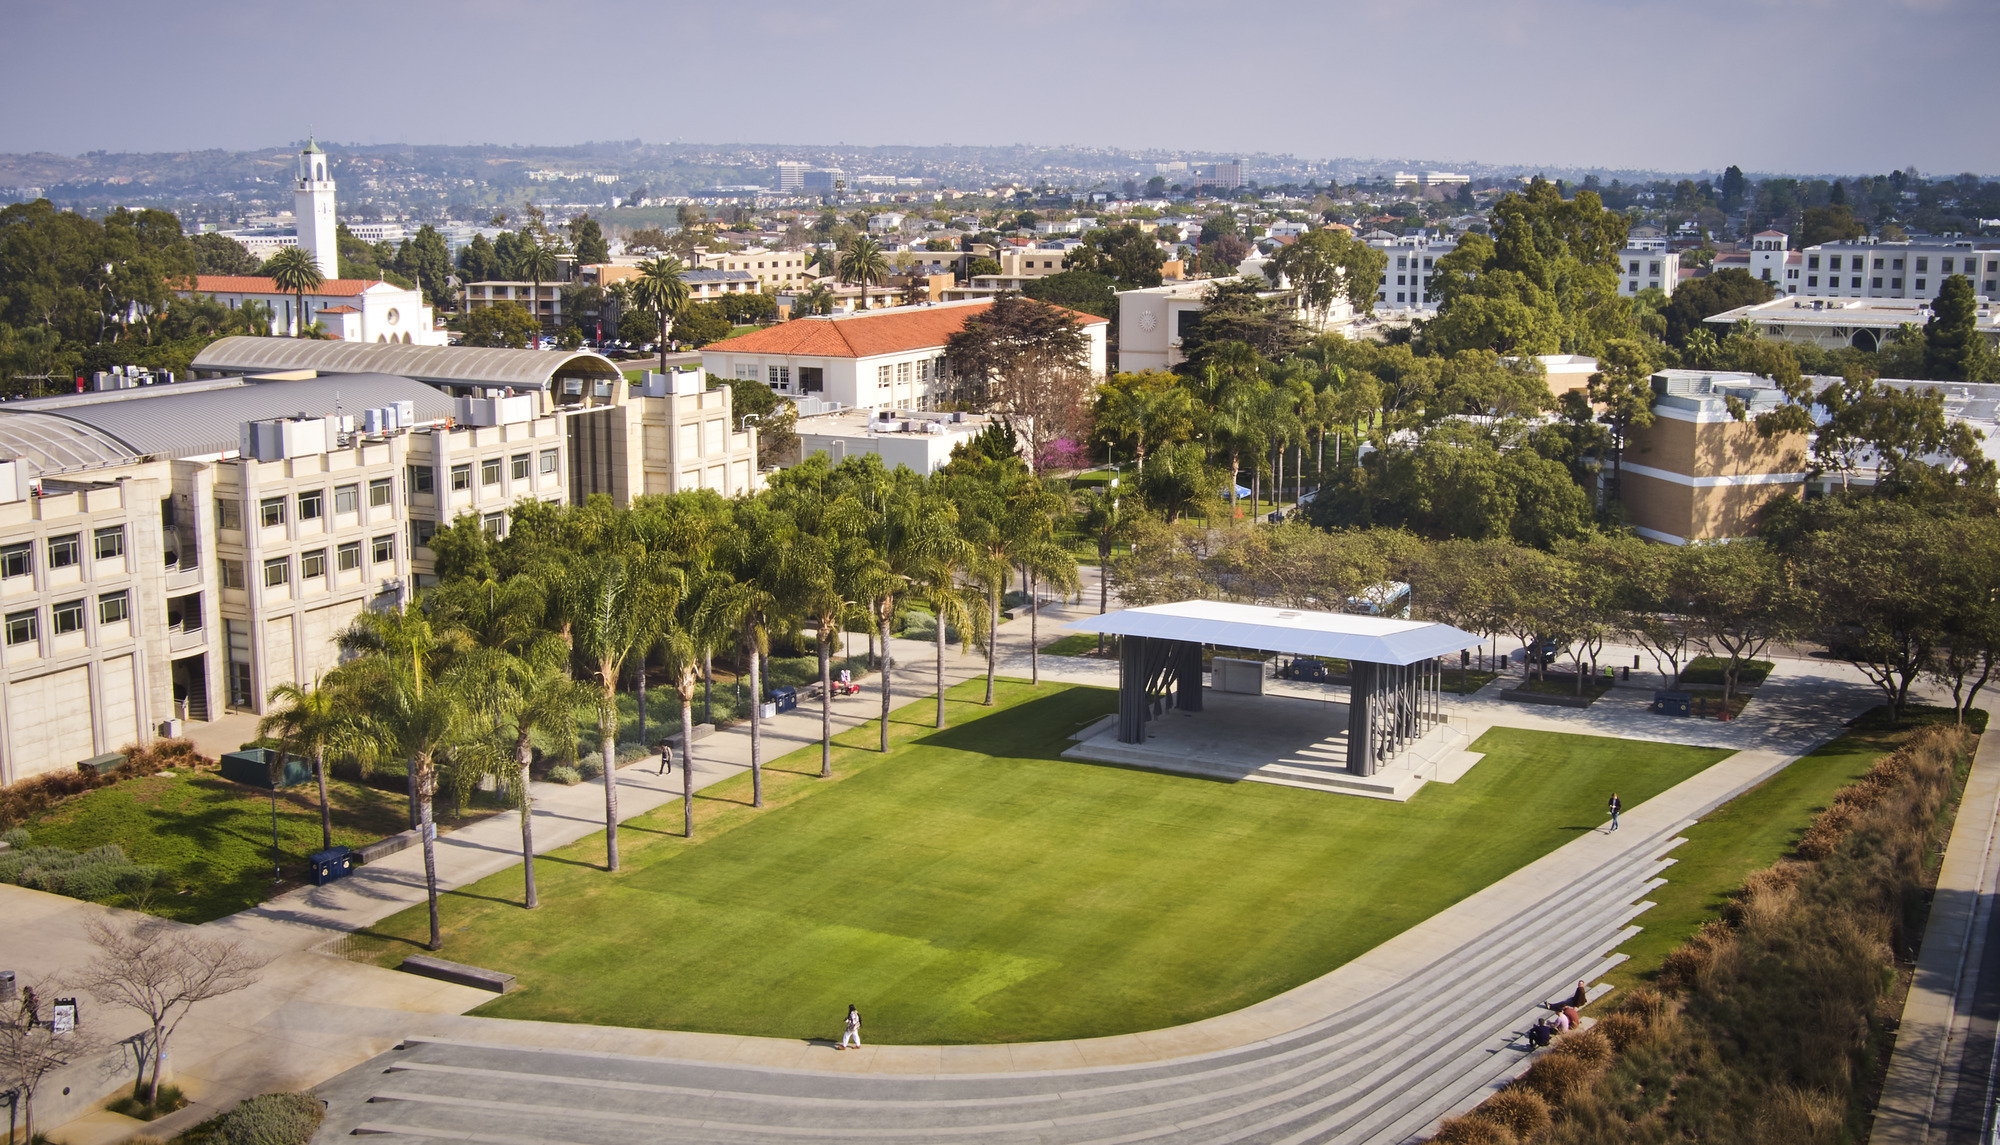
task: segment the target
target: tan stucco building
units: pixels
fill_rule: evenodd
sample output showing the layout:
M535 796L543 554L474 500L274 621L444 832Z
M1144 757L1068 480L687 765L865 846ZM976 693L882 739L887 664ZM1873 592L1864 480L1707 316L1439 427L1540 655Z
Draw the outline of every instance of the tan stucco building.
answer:
M1807 436L1800 433L1766 438L1754 423L1756 414L1778 408L1784 397L1768 380L1751 375L1667 369L1654 376L1653 424L1631 434L1623 456L1621 496L1629 523L1648 539L1674 544L1748 536L1754 532L1757 515L1773 498L1801 493L1808 477Z

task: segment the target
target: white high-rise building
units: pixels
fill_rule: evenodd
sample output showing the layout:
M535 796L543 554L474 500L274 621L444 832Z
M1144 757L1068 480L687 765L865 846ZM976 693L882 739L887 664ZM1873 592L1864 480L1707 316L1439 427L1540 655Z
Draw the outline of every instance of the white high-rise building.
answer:
M339 278L337 231L334 184L329 176L326 154L311 139L300 155L294 211L298 245L311 253L323 276L330 281Z

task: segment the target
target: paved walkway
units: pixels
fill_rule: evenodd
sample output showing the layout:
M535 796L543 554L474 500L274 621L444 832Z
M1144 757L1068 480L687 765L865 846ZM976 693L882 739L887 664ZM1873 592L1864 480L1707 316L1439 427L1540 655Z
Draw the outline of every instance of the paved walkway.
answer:
M1457 703L1477 734L1489 725L1531 727L1733 747L1739 754L1627 814L1625 832L1585 837L1314 983L1239 1012L1187 1027L1088 1042L1006 1047L880 1047L848 1056L794 1042L469 1019L458 1016L490 995L329 958L314 947L423 900L420 850L390 856L331 888L305 888L213 925L278 956L264 983L199 1011L176 1045L177 1074L199 1105L150 1130L164 1136L247 1094L310 1084L425 1032L474 1041L513 1042L566 1053L611 1048L734 1068L900 1076L1129 1067L1142 1062L1180 1071L1189 1059L1271 1049L1293 1035L1321 1046L1369 1043L1354 1033L1416 1002L1384 991L1472 984L1479 1022L1428 1024L1472 1041L1406 1046L1421 1059L1441 1054L1461 1067L1426 1071L1430 1090L1394 1081L1375 1084L1401 1125L1477 1096L1505 1056L1488 1043L1509 1037L1526 1005L1603 964L1654 864L1681 824L1773 772L1873 700L1857 676L1808 662L1786 663L1745 719L1731 724L1652 717L1640 692L1617 693L1584 712L1523 706L1475 695ZM13 888L0 888L0 912L35 923L0 933L0 956L29 980L88 956L81 929L103 909ZM437 848L441 885L452 888L519 863L518 820L502 814L442 837ZM536 784L538 851L564 845L602 828L603 788L595 783L569 788ZM1564 915L1548 888L1613 869L1585 929L1545 937L1571 945L1545 950L1532 920ZM696 744L698 787L737 773L748 764L749 734L740 726ZM635 816L679 797L680 776L661 778L644 763L620 770L621 813ZM895 641L897 704L929 693L934 677L932 644ZM812 707L765 722L765 759L818 742L818 711ZM1115 660L1043 656L1044 679L1109 685L1116 682ZM1502 985L1465 970L1491 960L1490 933L1514 927L1525 963ZM118 1083L74 1070L76 1095L67 1102L43 1098L45 1123L57 1124ZM134 1123L99 1114L63 1127L65 1145L120 1141ZM1002 628L1001 673L1022 678L1029 673L1025 616ZM881 711L872 675L860 696L834 705L836 730L858 725ZM983 657L947 652L948 683L984 674ZM1041 621L1043 643L1056 639L1064 611L1051 607ZM1088 591L1076 614L1095 612L1095 591Z
M1876 1145L1935 1145L1942 1142L1985 1141L1995 1082L1995 994L2000 991L2000 918L1993 910L2000 873L2000 734L1982 736L1935 889L1931 912L1870 1139ZM1991 699L1985 704L1990 716L1996 706Z

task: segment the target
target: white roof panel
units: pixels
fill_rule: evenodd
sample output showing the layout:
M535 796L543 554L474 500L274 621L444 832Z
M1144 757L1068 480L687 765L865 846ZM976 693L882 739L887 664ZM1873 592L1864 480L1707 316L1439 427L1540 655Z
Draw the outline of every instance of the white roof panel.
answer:
M1480 638L1450 625L1372 616L1293 609L1206 600L1189 601L1127 609L1073 621L1064 628L1079 632L1192 641L1206 644L1366 662L1405 665L1456 652L1482 643Z

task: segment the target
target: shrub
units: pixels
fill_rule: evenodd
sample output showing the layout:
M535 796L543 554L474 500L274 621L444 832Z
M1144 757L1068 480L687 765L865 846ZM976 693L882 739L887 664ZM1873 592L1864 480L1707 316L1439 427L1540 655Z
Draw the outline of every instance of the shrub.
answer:
M1594 1079L1595 1071L1575 1057L1550 1054L1539 1058L1521 1078L1519 1084L1535 1093L1551 1104L1559 1106L1584 1089Z
M1835 802L1817 817L1801 839L1796 849L1801 857L1810 861L1823 860L1831 855L1845 836L1856 815L1856 809L1850 804Z
M1832 1145L1839 1140L1844 1111L1838 1099L1823 1092L1782 1085L1772 1091L1758 1120L1758 1140L1765 1145Z
M139 896L150 890L163 873L160 867L132 863L115 843L78 853L55 847L28 847L0 852L0 881L38 890L81 899L100 900L120 894Z
M1467 1115L1447 1119L1440 1124L1438 1132L1431 1140L1439 1145L1515 1145L1517 1138L1503 1126L1480 1116Z
M98 774L71 771L46 773L0 788L0 829L16 826L43 813L69 798L125 780L149 775L178 766L193 767L209 762L186 740L161 740L145 748L130 746L124 749L125 761L110 771Z
M1599 1020L1593 1028L1604 1035L1616 1050L1621 1052L1642 1040L1648 1030L1647 1022L1635 1014L1623 1012L1614 1012Z
M223 1145L307 1145L324 1117L323 1102L309 1094L296 1092L266 1094L246 1100L223 1118L220 1136Z
M569 765L558 765L549 769L547 777L549 782L570 786L576 785L582 781L582 777L577 768Z
M1613 1055L1613 1045L1606 1036L1594 1029L1584 1029L1570 1032L1557 1039L1551 1049L1552 1054L1572 1057L1594 1070L1607 1066Z
M1513 1137L1522 1141L1532 1140L1551 1129L1553 1119L1548 1103L1534 1091L1519 1086L1510 1086L1483 1103L1475 1115L1504 1127Z
M586 756L578 761L574 769L578 776L583 780L594 780L600 778L605 771L601 757L595 756Z
M10 848L17 849L27 848L30 842L30 834L25 828L15 827L0 833L0 842L5 842Z
M1624 996L1616 1006L1616 1012L1631 1015L1647 1026L1656 1025L1665 1008L1666 1001L1659 991L1649 987L1642 986L1633 989Z

